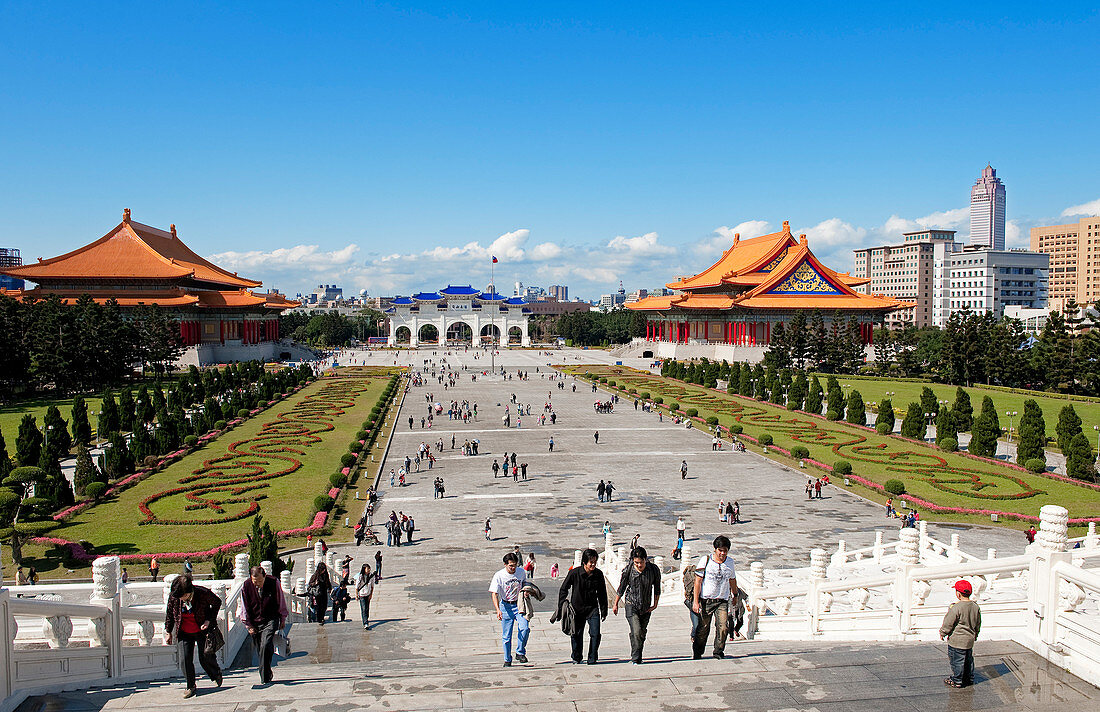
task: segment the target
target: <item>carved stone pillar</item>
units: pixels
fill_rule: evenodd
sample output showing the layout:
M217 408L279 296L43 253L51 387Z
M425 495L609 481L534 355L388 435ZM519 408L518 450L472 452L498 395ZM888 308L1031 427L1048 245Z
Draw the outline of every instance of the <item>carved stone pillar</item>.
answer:
M272 561L262 561L260 565L264 570L267 576L273 576L273 565Z
M244 553L235 555L234 560L234 564L233 579L236 581L242 581L250 576L249 555Z
M59 615L46 617L43 621L42 632L48 643L50 648L66 648L73 631L73 625L70 617Z
M915 565L919 564L920 558L919 548L920 542L920 535L918 531L908 527L902 529L900 533L900 540L897 549L898 553L899 565L906 564L911 565Z
M1044 550L1050 552L1062 552L1066 550L1068 530L1068 512L1066 508L1056 505L1044 505L1040 510L1040 527L1034 541Z

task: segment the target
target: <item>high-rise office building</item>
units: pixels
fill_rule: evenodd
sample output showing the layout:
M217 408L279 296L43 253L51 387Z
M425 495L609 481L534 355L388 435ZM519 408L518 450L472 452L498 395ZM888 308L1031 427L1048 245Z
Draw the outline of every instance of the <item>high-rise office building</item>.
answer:
M988 164L972 188L970 207L970 245L1001 250L1005 250L1005 187L996 174L996 170Z
M568 287L563 285L550 285L548 288L548 292L549 296L555 298L559 301L563 302L568 301Z
M855 251L853 276L870 281L858 290L868 294L880 294L916 305L887 314L884 322L887 327L896 328L908 323L918 327L930 326L934 320L933 305L937 277L941 278L945 255L955 248L955 230L928 229L904 234L903 244L871 247Z
M1072 300L1083 306L1100 300L1100 217L1085 217L1075 223L1032 228L1030 232L1030 246L1033 251L1047 253L1050 257L1050 308L1062 312L1068 302Z

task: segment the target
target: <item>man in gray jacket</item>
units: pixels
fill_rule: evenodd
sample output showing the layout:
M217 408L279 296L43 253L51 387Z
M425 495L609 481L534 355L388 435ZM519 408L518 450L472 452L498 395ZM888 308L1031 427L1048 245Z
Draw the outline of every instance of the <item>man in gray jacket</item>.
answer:
M939 630L940 638L947 641L949 661L952 669L952 675L943 681L949 687L962 688L973 684L973 672L974 668L973 647L981 628L981 617L979 605L970 599L972 592L971 584L965 580L958 580L954 586L957 602L950 607Z

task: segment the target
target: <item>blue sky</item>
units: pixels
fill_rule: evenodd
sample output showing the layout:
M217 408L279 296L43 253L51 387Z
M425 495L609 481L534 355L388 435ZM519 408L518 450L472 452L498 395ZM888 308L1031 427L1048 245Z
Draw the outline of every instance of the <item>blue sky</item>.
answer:
M195 251L292 294L326 282L386 295L488 279L488 253L498 254L497 283L569 284L572 294L594 298L623 281L626 288L651 287L708 265L737 230L749 236L790 222L831 266L847 269L855 247L891 239L921 224L957 228L965 235L969 188L988 160L1006 183L1010 243L1025 244L1028 226L1068 220L1064 212L1099 212L1100 12L1094 3L876 3L752 4L478 2L396 4L0 3L0 245L21 248L25 259L53 256L101 236L130 207L136 220L164 228L172 222Z

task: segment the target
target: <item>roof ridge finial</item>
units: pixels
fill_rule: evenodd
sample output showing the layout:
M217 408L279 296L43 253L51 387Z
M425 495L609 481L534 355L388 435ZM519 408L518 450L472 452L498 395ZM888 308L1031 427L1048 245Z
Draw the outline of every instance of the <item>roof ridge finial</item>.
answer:
M131 210L128 208L124 208L123 215L123 222L128 224L131 220Z
M169 229L170 227L170 232L173 238L177 238L178 240L176 229L176 225L174 224L170 224Z
M739 233L735 233L733 243L736 245L739 241L740 235Z
M789 234L790 232L790 225L789 220L784 220L783 223L783 232Z
M799 235L799 242L801 246L807 246L808 242L806 233L803 233Z

